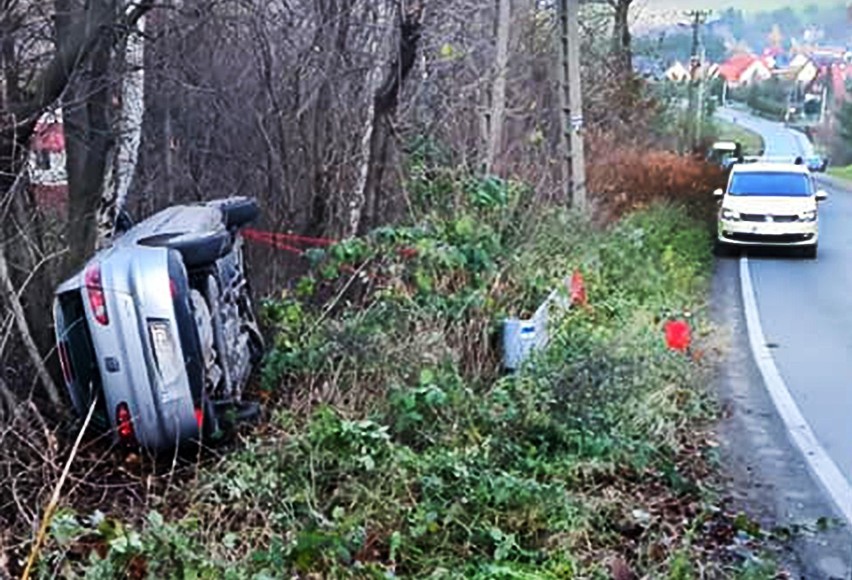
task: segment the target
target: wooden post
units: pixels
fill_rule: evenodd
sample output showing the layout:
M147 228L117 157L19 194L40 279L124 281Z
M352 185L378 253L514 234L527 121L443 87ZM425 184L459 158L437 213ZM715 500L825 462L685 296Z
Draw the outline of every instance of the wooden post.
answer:
M694 10L687 13L692 19L692 38L688 103L686 138L691 151L695 151L699 143L700 137L700 125L703 115L701 99L704 96L700 94L702 89L700 82L702 59L699 52L701 43L700 36L700 28L711 11Z

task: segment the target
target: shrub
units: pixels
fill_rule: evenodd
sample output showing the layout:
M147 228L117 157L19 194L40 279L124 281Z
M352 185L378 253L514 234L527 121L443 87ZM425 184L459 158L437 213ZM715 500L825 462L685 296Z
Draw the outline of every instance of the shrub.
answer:
M677 155L667 151L649 150L629 145L621 145L606 135L594 135L589 138L587 186L592 195L601 218L607 221L614 220L630 212L658 202L676 203L685 206L690 214L701 219L707 219L715 213L715 203L712 193L713 189L724 186L725 177L720 169L701 160Z
M664 348L660 321L668 313L700 310L710 262L710 236L698 219L705 198L684 191L689 185L709 195L710 184L701 182L706 167L656 152L643 156L626 148L609 153L625 163L620 188L644 183L625 199L598 198L609 216L625 215L604 228L560 207L521 211L520 187L497 179L464 179L448 188L421 183L423 196L461 195L465 202L454 211L435 210L408 226L382 229L311 254L312 270L288 293L264 303L261 314L273 337L262 380L271 409L282 398L288 401L234 451L197 473L197 486L178 494L186 509L166 520L155 512L135 528L103 516L98 523L75 515L55 521L43 566L46 575L61 569L64 575L179 575L205 578L312 577L384 578L389 577L551 578L606 577L613 556L648 577L660 577L698 553L682 528L671 534L666 505L700 505L702 456L694 435L695 426L712 411L701 388L706 369L691 358ZM513 375L500 372L499 323L507 315L529 313L577 267L586 275L590 305L555 316L551 344ZM679 526L702 527L694 508L685 508ZM631 519L639 507L649 512L639 532ZM656 166L640 170L639 164L650 157Z

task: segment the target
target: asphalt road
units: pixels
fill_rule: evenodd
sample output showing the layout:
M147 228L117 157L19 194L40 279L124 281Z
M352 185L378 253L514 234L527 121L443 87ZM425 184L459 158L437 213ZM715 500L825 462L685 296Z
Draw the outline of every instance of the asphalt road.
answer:
M811 156L814 151L812 144L804 134L787 128L782 124L756 117L738 109L726 108L717 111L716 116L727 121L737 123L760 134L764 140L765 147L764 156L769 157L789 157L793 159L797 156Z
M782 252L749 251L747 266L765 342L781 378L815 437L847 482L852 482L852 226L852 187L848 184L819 175L819 185L829 193L829 199L820 206L820 246L817 260L807 260ZM764 503L764 507L785 523L801 522L831 514L840 516L806 459L791 443L789 425L784 428L755 365L749 343L743 300L737 295L741 284L740 264L734 260L720 260L714 282L717 309L733 331L732 348L724 373L725 391L739 416L730 420L730 454L741 474L737 475L747 504ZM852 578L852 547L848 526L843 532L798 546L799 559L807 570L803 577L832 578ZM722 109L716 115L761 134L765 142L765 156L794 158L813 154L813 148L806 136L781 124L752 116L742 110Z
M819 179L830 198L820 208L820 247L817 261L804 260L782 253L749 253L749 265L759 312L766 340L771 346L775 362L787 387L819 441L847 479L852 482L852 226L852 191L829 179ZM812 146L804 135L777 123L726 110L722 115L732 115L738 123L761 134L765 140L765 156L794 156L811 154Z

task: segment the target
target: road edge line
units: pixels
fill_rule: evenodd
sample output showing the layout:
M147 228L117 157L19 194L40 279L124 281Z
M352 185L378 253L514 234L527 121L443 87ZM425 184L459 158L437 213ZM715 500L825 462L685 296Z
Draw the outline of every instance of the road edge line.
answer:
M764 384L787 431L789 436L802 455L811 471L820 483L846 521L847 525L852 526L852 486L819 442L797 405L779 372L771 352L767 345L761 324L747 256L741 256L740 261L740 273L741 291L745 313L747 330L752 354L762 376Z

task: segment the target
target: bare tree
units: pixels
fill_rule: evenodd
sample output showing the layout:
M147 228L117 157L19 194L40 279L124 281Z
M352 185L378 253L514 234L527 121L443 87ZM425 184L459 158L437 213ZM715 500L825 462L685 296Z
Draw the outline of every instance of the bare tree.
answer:
M114 4L105 0L88 2L85 6L72 0L55 0L55 44L42 26L27 30L28 18L36 22L49 22L49 8L42 2L6 0L0 7L0 29L5 22L8 27L2 39L3 81L3 108L0 115L0 184L3 194L0 250L4 267L2 302L13 313L20 337L51 401L58 402L58 394L40 358L48 352L52 335L49 322L52 272L43 267L48 256L46 231L38 216L26 182L26 161L30 138L42 113L69 94L68 88L85 64L94 72L105 70L102 48L111 46L124 28L136 22L153 5L153 0L144 0L122 14L116 13ZM69 229L78 261L85 254L78 231L88 231L84 217L94 224L94 214L88 215L77 208L85 206L86 198L79 192L92 190L90 186L81 187L81 176L94 174L81 160L82 145L78 145L73 158L77 192L72 207L75 227ZM100 139L106 139L98 124L101 118L93 115L94 127L83 128ZM94 104L105 99L101 91L83 95ZM95 180L96 187L104 175L102 171Z
M75 9L76 2L72 0L56 0L57 41L56 49L48 62L35 74L32 84L25 90L15 84L15 78L6 78L6 95L12 95L12 99L6 102L0 132L0 168L2 175L0 182L4 191L9 189L24 163L23 153L27 150L29 139L41 113L59 100L80 65L86 61L103 40L114 40L116 31L130 27L153 6L153 0L141 0L123 17L118 17L113 3L105 0L92 1L83 9ZM16 3L12 0L8 0L12 6Z
M392 135L392 118L396 110L402 85L414 65L420 33L422 9L418 2L408 7L400 19L398 44L395 57L384 71L381 66L374 66L367 83L373 96L368 104L368 111L361 147L362 158L358 178L353 197L349 204L349 218L345 234L350 235L361 233L368 227L374 225L382 202L381 191L383 176L388 161ZM391 14L387 11L377 7L376 18L376 28L380 30ZM378 40L371 43L371 49L378 49ZM362 219L366 208L367 220Z
M630 8L633 0L606 0L613 10L613 20L612 51L615 56L618 67L622 76L627 76L633 73L632 58L632 39L629 26L629 20Z
M145 108L144 39L145 19L143 15L136 24L136 30L125 39L121 77L120 110L114 133L117 141L110 152L103 184L97 222L97 247L104 247L112 237L117 214L124 208L137 163Z
M488 114L488 130L485 161L484 165L486 173L491 173L494 168L495 161L502 148L506 102L506 87L508 71L510 32L512 16L512 0L498 0L498 4L496 28L496 41L497 45L494 72L494 78L491 90L491 109Z

